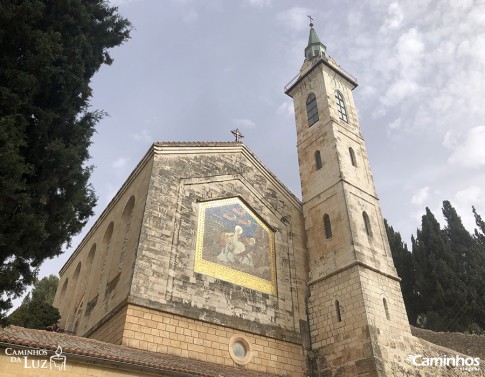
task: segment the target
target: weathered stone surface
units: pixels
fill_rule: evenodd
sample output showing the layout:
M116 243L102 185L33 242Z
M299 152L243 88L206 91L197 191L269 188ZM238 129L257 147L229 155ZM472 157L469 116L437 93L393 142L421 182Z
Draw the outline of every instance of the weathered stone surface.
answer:
M55 302L62 315L61 327L76 334L150 351L168 353L184 357L291 377L458 376L469 372L456 367L416 366L410 360L414 354L434 358L453 352L412 336L392 258L352 95L355 85L332 59L303 63L300 80L288 91L294 101L303 198L302 203L282 185L242 143L155 143L61 270L61 279ZM221 235L210 239L215 264L205 266L218 272L196 268L202 226L201 215L207 203L229 198L244 204L253 221L264 223L267 240L274 239L274 279L266 279L271 287L248 283L247 279L256 276L228 266L228 259L216 259L220 250L236 249L241 233L233 223L231 233L214 225ZM319 120L309 127L306 104L310 93L316 96ZM244 349L244 364L233 355L235 338ZM338 109L335 97L337 91L346 104ZM246 246L254 245L256 238L246 237ZM346 112L347 119L341 120L342 111Z

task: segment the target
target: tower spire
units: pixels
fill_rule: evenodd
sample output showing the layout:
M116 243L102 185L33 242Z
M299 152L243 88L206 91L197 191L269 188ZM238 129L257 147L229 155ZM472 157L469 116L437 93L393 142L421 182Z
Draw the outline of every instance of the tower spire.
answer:
M309 23L310 29L309 38L307 47L305 49L305 56L306 60L311 60L315 58L323 57L326 58L326 45L322 44L316 32L313 27L314 26L313 22L314 20L310 15L306 16L310 19L310 25Z
M293 98L296 122L298 158L302 191L302 207L308 257L308 283L309 295L307 296L311 349L314 354L314 376L388 376L405 367L396 353L404 349L411 335L397 275L388 243L383 219L373 181L364 141L361 134L352 92L357 85L356 79L342 69L328 56L313 27L313 20L310 16L310 32L308 44L305 50L305 60L296 79L287 86L286 93Z

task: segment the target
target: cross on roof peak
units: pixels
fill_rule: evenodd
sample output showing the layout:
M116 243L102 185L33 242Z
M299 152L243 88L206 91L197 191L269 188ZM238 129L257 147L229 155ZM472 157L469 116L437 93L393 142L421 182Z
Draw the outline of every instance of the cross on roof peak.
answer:
M244 138L244 135L240 132L238 128L235 128L237 129L231 131L231 132L235 137L235 141L238 142L240 141L240 139Z
M309 17L310 23L310 27L313 27L313 23L314 19L310 16L312 15L307 15L308 19Z

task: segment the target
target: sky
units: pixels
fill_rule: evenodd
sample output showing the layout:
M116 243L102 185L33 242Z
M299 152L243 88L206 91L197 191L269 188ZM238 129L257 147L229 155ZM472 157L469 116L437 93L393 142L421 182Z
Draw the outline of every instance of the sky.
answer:
M485 218L485 0L410 0L404 1L362 0L358 1L342 0L111 0L122 15L130 20L134 27L129 42L110 51L115 63L101 68L92 80L92 109L104 110L110 115L99 122L90 151L94 168L91 181L98 197L96 214L63 255L42 264L39 277L57 274L84 235L154 141L234 141L231 130L239 128L245 137L242 141L294 194L301 198L296 149L296 135L292 99L284 94L283 88L298 73L303 61L309 30L307 14L313 16L315 29L327 51L343 68L358 79L359 85L353 92L376 186L384 217L409 242L428 206L443 226L441 207L443 200L450 200L471 232L474 228L471 205Z

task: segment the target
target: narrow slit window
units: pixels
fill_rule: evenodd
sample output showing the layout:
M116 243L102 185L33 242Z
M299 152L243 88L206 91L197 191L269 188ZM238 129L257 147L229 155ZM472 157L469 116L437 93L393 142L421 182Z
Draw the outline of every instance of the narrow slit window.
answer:
M323 218L324 224L325 229L326 239L330 239L332 236L332 232L330 219L328 214L325 214Z
M335 306L336 312L337 322L341 322L342 318L341 320L341 311L340 304L338 300L335 301Z
M308 119L309 126L311 126L319 120L317 104L316 98L315 94L311 93L307 98L306 102L306 106Z
M322 164L321 154L320 151L317 150L315 153L315 157L316 169L317 170L321 169L323 165Z
M372 235L372 231L370 221L368 214L364 211L362 214L365 227L365 230L368 236L371 237Z
M355 153L353 149L354 148L349 147L349 153L351 162L354 167L357 167L356 159L355 157Z
M336 101L338 113L340 119L346 122L348 122L348 120L346 108L343 96L342 95L339 91L336 91L335 94Z
M384 307L387 320L390 320L390 316L387 302L386 298L383 298L383 305Z

